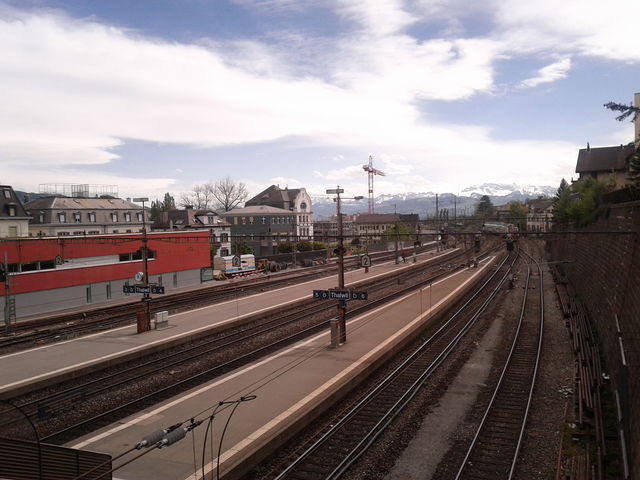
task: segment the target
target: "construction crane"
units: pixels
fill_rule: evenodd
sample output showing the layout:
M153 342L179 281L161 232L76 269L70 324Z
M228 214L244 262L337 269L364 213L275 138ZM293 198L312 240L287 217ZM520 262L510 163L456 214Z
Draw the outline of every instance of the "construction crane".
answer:
M374 179L374 175L385 176L385 173L373 167L373 160L372 155L369 155L369 161L368 165L363 165L363 170L368 173L368 214L374 214L374 191L373 187Z

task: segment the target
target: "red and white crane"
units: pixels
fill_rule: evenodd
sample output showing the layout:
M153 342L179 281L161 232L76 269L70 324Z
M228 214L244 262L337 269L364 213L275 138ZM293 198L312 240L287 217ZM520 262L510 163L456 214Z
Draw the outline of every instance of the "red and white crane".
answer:
M373 160L372 155L369 155L369 161L368 165L363 165L363 170L368 173L368 213L373 215L374 211L374 190L373 186L374 180L374 175L385 176L385 173L373 167Z

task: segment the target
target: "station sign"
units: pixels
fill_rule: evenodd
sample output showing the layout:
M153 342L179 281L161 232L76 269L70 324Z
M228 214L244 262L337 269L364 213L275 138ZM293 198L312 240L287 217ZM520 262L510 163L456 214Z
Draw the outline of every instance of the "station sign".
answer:
M147 286L139 285L123 285L123 293L133 294L137 293L146 294L164 294L165 290L164 286L151 285Z
M360 262L362 267L370 267L371 265L371 258L370 256L365 254L360 257Z
M343 291L337 290L313 290L313 299L346 300L368 300L368 292Z

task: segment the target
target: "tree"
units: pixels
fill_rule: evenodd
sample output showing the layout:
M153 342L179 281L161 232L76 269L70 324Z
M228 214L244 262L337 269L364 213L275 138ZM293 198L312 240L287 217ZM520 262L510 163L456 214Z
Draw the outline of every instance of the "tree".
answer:
M297 250L300 252L312 251L313 250L313 246L311 242L307 241L302 241L297 243Z
M249 194L244 183L234 181L229 177L227 177L220 181L216 182L213 188L212 194L218 204L219 207L225 211L229 211L235 208L245 201Z
M509 214L510 222L514 225L518 226L521 231L526 231L526 220L527 210L525 206L520 202L516 202L509 203Z
M622 112L616 119L618 121L623 121L627 118L631 117L632 122L640 121L640 108L632 105L625 105L613 102L609 102L603 106L612 111ZM628 169L628 177L633 181L636 186L640 186L640 137L634 140L636 141L636 148L629 158ZM629 145L633 145L632 141Z
M494 213L495 208L491 201L490 197L487 195L483 195L480 200L476 207L475 215L483 219L483 220L491 217Z
M605 185L590 177L575 183L570 187L563 190L554 204L554 222L557 224L565 224L571 222L577 227L583 227L588 225L596 220L603 210L600 204L601 197L605 190Z
M210 181L201 185L195 185L190 193L181 195L181 206L185 207L190 206L198 210L208 209L213 207L214 196L213 194L214 186Z
M150 220L153 221L159 220L162 212L167 212L171 210L175 210L176 208L174 197L168 192L164 194L164 199L161 201L157 199L151 202L150 213Z
M215 183L209 182L199 185L195 185L190 193L181 195L181 205L185 206L189 205L196 209L208 209L212 208L221 209L227 211L234 209L246 200L249 194L243 182L236 182L228 177Z
M627 118L632 116L631 121L635 122L640 114L640 108L636 107L632 105L625 105L614 102L609 102L605 104L604 103L604 107L610 110L615 111L621 112L621 114L615 119L619 121L623 121Z
M567 181L563 178L562 179L560 185L557 190L556 194L554 197L554 203L560 200L560 199L564 193L568 191L570 187Z
M412 240L415 235L415 231L403 223L399 222L400 223L395 223L393 227L387 229L387 234L392 235L392 239L396 239L404 241Z

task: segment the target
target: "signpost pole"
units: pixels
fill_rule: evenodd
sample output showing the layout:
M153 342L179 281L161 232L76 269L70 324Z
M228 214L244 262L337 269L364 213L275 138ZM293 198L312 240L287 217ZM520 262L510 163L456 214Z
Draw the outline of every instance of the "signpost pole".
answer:
M338 227L338 235L339 251L338 264L339 268L338 285L340 291L344 290L345 283L344 272L344 249L343 226L343 221L341 212L340 189L338 185L337 192L337 205ZM346 302L343 300L339 300L338 303L339 325L340 337L340 343L346 343Z
M147 197L141 197L139 198L134 198L133 201L142 203L142 226L143 224L142 239L143 277L143 285L145 288L145 292L142 300L145 305L145 326L146 330L150 330L150 322L151 318L150 313L150 306L151 298L148 289L149 285L148 270L148 243L146 225L144 203L149 200Z

